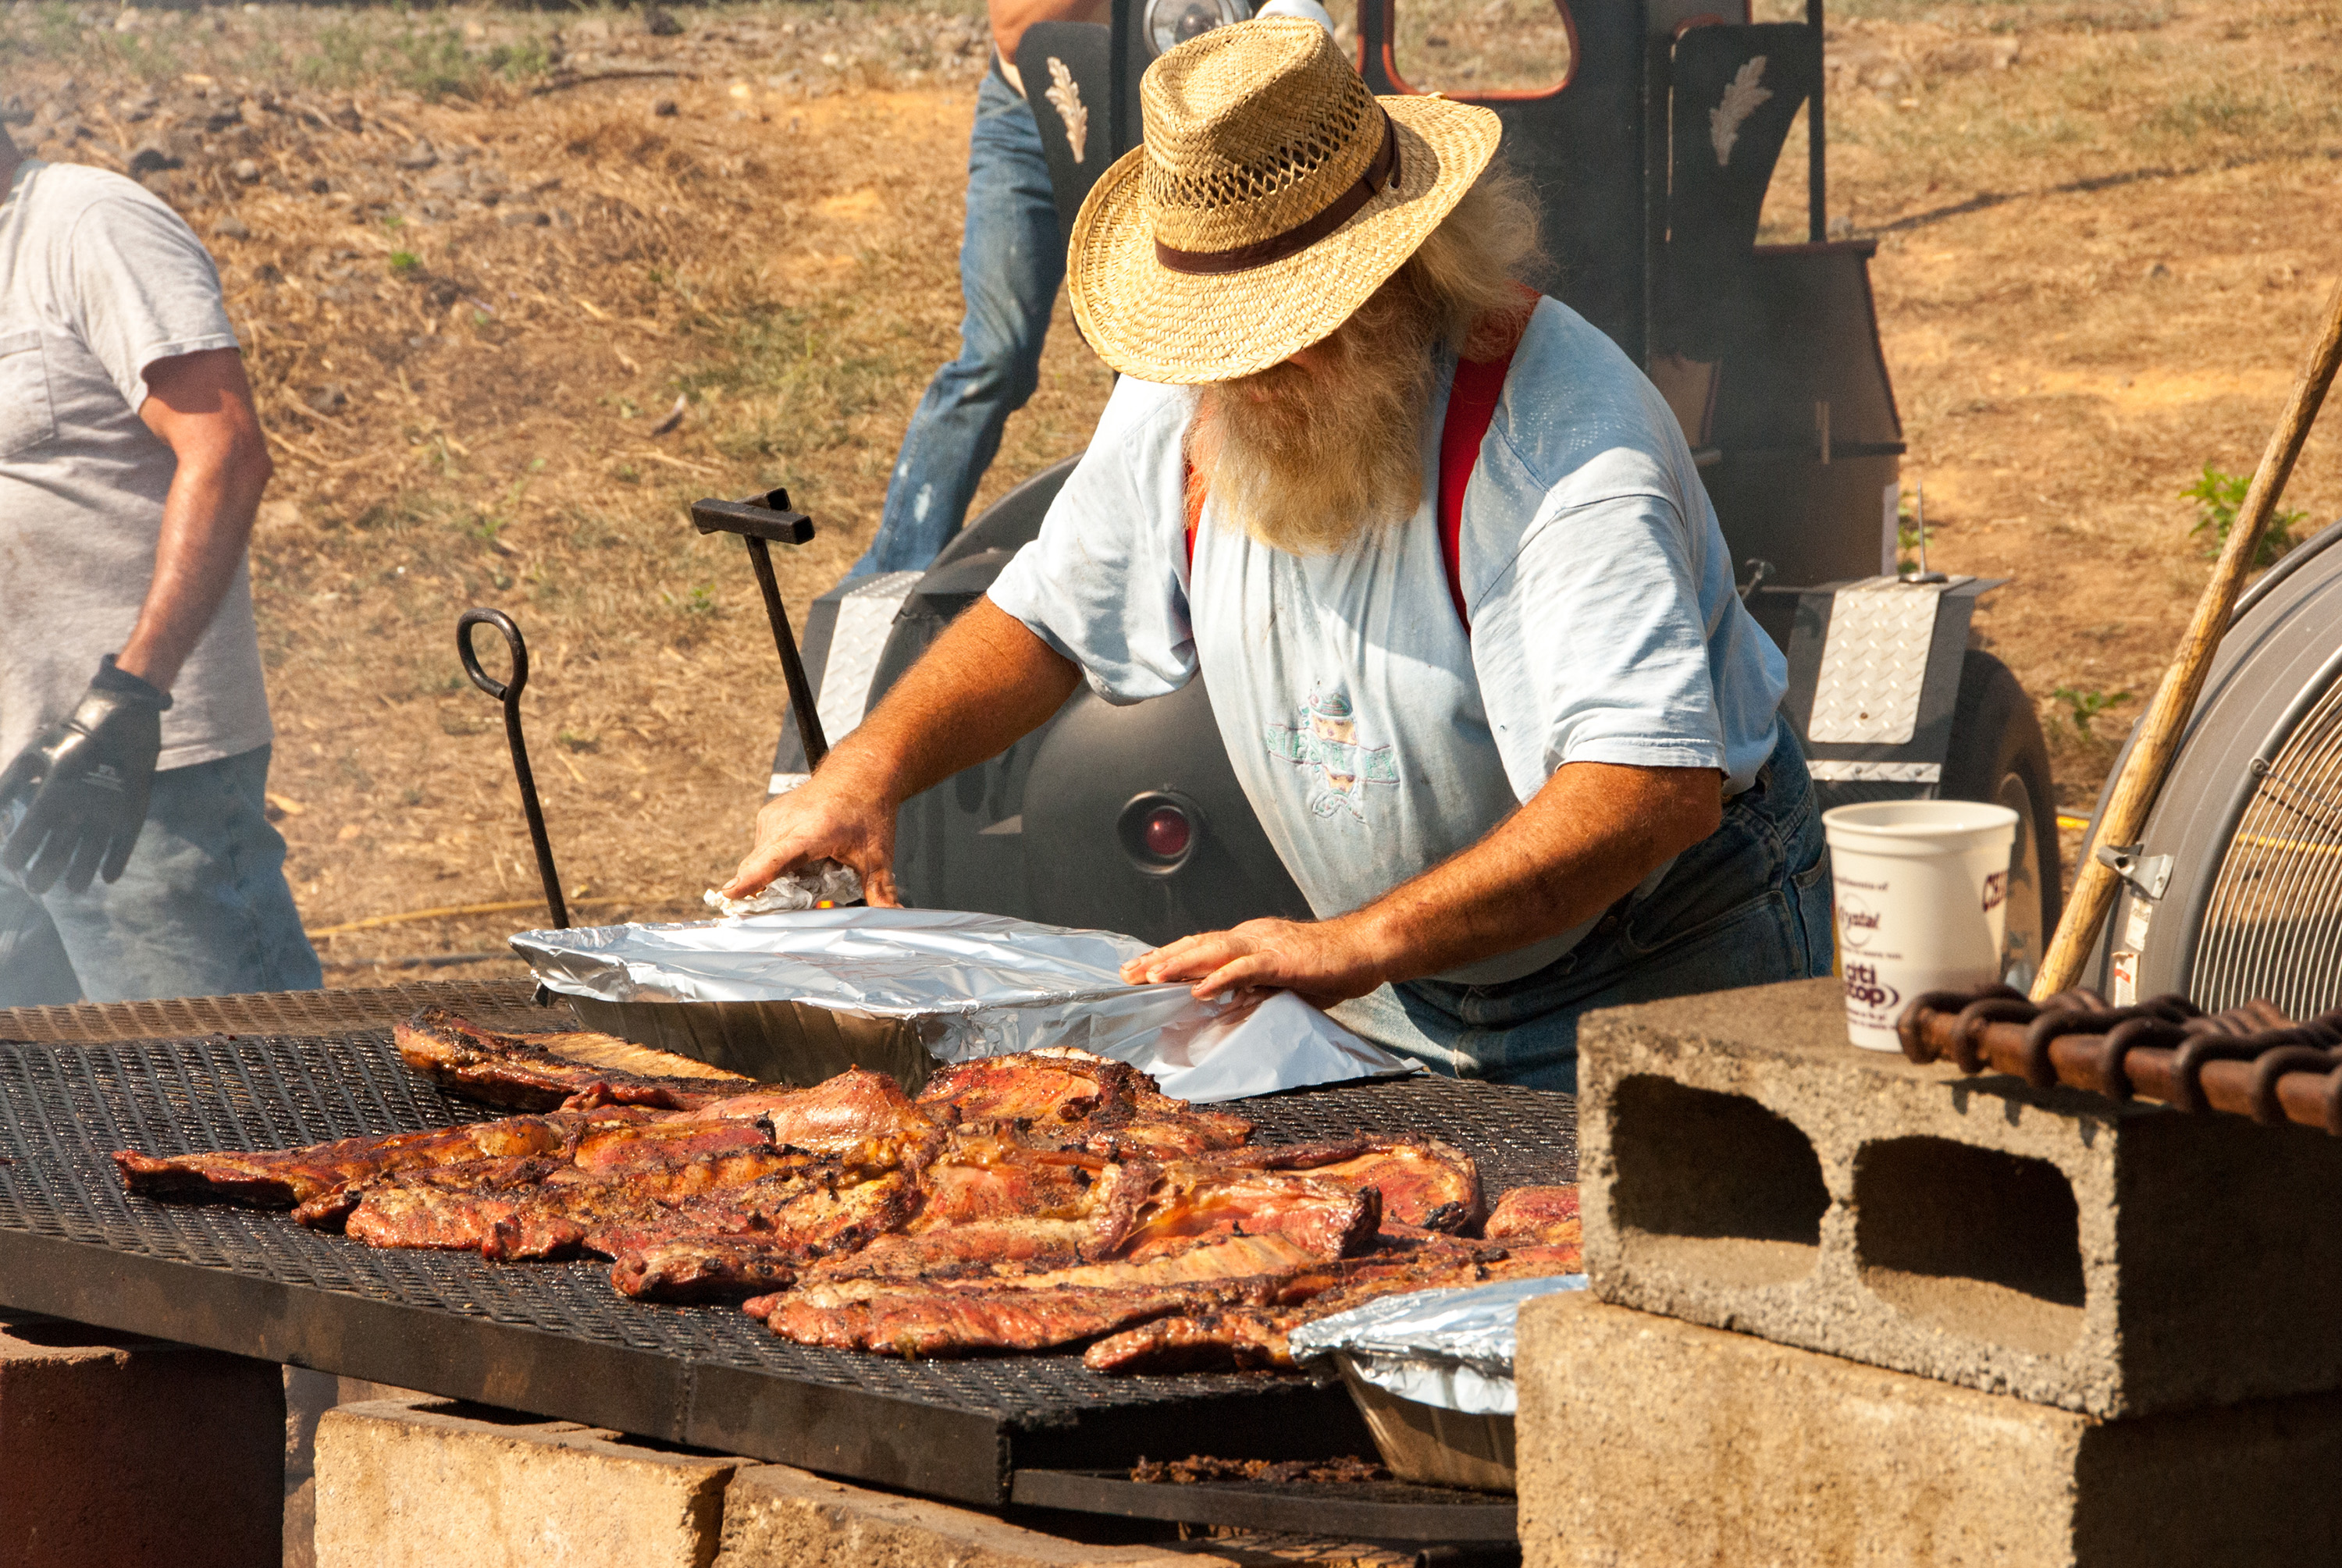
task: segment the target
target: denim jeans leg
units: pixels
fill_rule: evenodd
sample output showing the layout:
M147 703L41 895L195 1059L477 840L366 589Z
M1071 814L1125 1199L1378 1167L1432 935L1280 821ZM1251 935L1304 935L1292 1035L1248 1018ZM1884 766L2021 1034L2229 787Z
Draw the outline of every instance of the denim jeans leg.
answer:
M39 900L25 889L13 874L0 871L0 1008L70 1004L82 999L79 984L55 926ZM0 828L12 827L15 812Z
M981 86L971 143L960 273L966 307L958 356L936 373L913 414L893 470L879 531L850 575L926 568L959 529L980 479L998 450L1006 421L1037 388L1039 361L1065 264L1065 250L1040 135L1031 107L994 74Z
M270 747L157 774L145 825L120 881L95 883L79 895L54 887L39 899L87 1000L105 1002L319 987L321 972L283 874L285 842L263 814Z

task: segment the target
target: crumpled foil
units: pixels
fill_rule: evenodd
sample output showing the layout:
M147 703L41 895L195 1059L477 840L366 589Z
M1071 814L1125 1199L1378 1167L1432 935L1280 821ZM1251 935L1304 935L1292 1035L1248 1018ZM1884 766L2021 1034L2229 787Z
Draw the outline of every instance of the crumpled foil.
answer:
M1586 1288L1587 1277L1583 1273L1501 1282L1486 1285L1443 1288L1382 1297L1293 1330L1287 1341L1296 1362L1336 1354L1361 1380L1412 1401L1468 1414L1512 1414L1517 1407L1514 1369L1517 1313L1522 1303L1547 1294Z
M821 904L844 904L859 901L863 896L859 875L851 868L826 857L815 860L801 871L776 877L766 887L746 898L732 898L711 887L703 894L705 904L726 918L738 919L756 914L808 910Z
M948 1064L1048 1046L1075 1046L1128 1063L1151 1074L1167 1095L1205 1104L1320 1084L1419 1072L1415 1064L1360 1039L1289 992L1198 1002L1184 984L1128 985L1118 977L1121 964L1149 950L1146 943L1114 933L1056 927L999 916L942 911L856 908L774 914L706 923L644 924L520 933L511 944L554 993L615 1002L788 1002L866 1015L922 1019L936 1059Z

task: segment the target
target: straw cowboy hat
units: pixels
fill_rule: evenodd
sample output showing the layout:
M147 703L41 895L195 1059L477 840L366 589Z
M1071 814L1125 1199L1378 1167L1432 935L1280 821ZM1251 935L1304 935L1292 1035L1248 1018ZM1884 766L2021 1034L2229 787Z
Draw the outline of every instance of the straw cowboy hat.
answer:
M1375 97L1319 25L1300 19L1267 18L1216 28L1166 54L1146 71L1141 86L1145 144L1111 165L1088 195L1074 225L1067 263L1075 318L1090 344L1117 372L1175 385L1226 381L1266 368L1330 335L1399 267L1456 205L1486 166L1499 142L1498 118L1487 109L1423 96Z

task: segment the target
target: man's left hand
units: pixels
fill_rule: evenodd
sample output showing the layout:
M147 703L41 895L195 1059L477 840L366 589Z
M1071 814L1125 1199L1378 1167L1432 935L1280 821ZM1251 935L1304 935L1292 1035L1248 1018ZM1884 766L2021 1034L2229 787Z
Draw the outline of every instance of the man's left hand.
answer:
M69 716L46 729L0 774L0 803L29 796L25 811L0 853L0 864L21 875L25 889L39 896L60 880L74 895L85 892L95 875L110 884L121 876L145 820L160 744L160 714L170 706L170 696L116 666L113 654L106 656L95 681Z
M1365 994L1386 978L1376 949L1356 919L1346 917L1320 923L1257 918L1231 929L1185 937L1129 962L1122 969L1123 979L1135 984L1190 981L1194 995L1205 999L1244 989L1288 989L1321 1007Z

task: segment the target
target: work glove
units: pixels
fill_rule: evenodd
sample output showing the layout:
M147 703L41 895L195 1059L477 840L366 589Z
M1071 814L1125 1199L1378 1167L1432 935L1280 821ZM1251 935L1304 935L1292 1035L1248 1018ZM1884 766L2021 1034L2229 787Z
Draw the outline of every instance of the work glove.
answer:
M68 892L82 894L98 874L109 884L120 878L146 816L160 745L160 714L172 704L168 694L118 668L110 654L72 714L38 736L0 773L0 806L28 797L29 804L0 853L0 864L19 874L28 891L41 895L62 878Z

